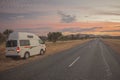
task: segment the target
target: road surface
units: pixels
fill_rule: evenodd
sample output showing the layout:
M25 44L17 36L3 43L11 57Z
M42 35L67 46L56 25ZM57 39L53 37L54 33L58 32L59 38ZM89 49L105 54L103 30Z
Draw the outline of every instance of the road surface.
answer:
M59 53L54 55L52 55L43 59L38 60L30 63L26 64L20 66L3 72L0 72L0 80L120 80L120 56L107 46L100 40L99 39L95 39L83 44L65 51Z

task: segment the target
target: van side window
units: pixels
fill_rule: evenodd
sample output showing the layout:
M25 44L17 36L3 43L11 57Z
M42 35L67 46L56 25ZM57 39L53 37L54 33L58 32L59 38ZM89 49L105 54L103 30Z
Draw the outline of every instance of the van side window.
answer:
M27 35L28 38L33 38L33 36L31 35Z
M29 46L30 45L30 41L28 40L20 40L20 46Z

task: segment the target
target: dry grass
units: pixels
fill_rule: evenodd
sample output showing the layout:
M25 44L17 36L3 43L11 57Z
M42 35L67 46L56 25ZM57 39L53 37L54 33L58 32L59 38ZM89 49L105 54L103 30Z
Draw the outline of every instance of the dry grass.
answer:
M104 39L103 41L113 49L116 51L118 51L116 52L120 54L120 39Z
M78 45L86 42L90 40L72 40L70 41L60 41L56 43L46 42L47 50L46 54L41 56L34 56L26 60L21 59L15 60L14 60L10 58L6 58L5 55L5 44L4 42L1 46L0 44L0 71L3 71L8 69L13 68L20 65L33 61L35 61L35 60L43 58L48 56L51 55L55 54L55 53L69 49Z
M85 42L89 40L74 40L72 41L65 41L61 42L53 43L48 42L47 45L47 53L46 54L50 55L55 53L58 52L68 49L80 44Z

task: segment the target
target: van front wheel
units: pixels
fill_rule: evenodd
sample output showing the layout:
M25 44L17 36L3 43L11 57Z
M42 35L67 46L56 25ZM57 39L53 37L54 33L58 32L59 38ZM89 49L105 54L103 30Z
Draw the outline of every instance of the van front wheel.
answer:
M43 49L41 50L40 51L40 55L44 55L44 53L45 53Z
M26 54L25 52L24 59L28 59L30 56L28 52Z

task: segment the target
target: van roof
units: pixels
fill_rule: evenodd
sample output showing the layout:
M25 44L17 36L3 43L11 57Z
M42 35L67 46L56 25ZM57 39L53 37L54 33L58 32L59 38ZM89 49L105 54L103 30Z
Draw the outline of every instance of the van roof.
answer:
M8 40L12 40L25 39L38 39L40 38L36 35L32 33L24 32L14 32L12 33L11 33L8 39Z

